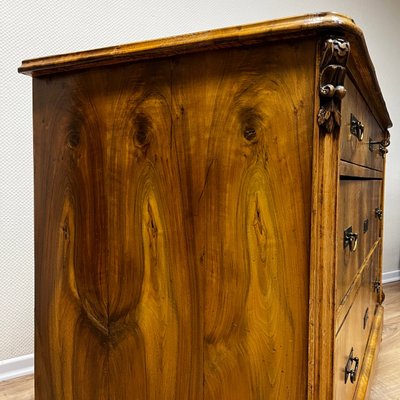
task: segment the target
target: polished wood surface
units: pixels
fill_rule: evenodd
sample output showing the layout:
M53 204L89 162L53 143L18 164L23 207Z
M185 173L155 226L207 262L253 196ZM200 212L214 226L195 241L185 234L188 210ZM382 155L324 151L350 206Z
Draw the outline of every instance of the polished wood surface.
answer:
M237 49L78 73L34 80L34 114L36 241L36 354L36 392L41 399L129 399L133 392L143 399L182 399L305 398L307 389L308 281L312 138L307 132L313 124L312 98L306 94L313 88L314 72L307 66L314 55L313 41L298 47L296 43L276 44L260 49ZM281 63L296 66L282 70Z
M203 331L202 282L193 235L194 212L190 197L193 193L185 173L190 153L179 153L179 144L191 146L185 137L172 130L172 119L183 117L171 99L170 66L166 61L121 68L113 73L107 70L79 74L60 79L43 79L34 81L34 127L35 165L36 275L36 355L36 394L42 399L128 399L135 393L142 398L154 399L163 393L164 398L201 398L203 387Z
M365 356L366 360L364 368L374 368L374 363L371 358L376 357L376 348L380 347L379 355L377 360L375 372L372 379L366 379L366 375L361 373L360 378L363 382L361 391L360 389L359 399L363 399L363 395L369 394L369 400L398 400L400 397L400 370L398 366L400 358L400 337L399 333L400 319L400 282L394 282L383 286L386 295L385 302L385 316L383 325L382 342L380 344L379 335L374 335L374 331L379 328L378 322L373 329L371 339L378 340L375 345L369 348L375 352L368 351ZM8 381L0 382L0 400L34 400L33 375Z
M346 141L349 114L354 107L371 130L379 123L383 133L391 125L361 33L351 20L332 12L161 40L23 62L20 72L33 74L34 100L36 324L36 394L41 400L54 399L222 399L330 399L339 391L336 368L350 345L362 358L375 318L373 311L379 299L371 294L373 276L380 280L381 224L375 215L383 188L384 158L374 159L364 147L354 150L351 140ZM352 224L359 235L359 247L349 262L343 253L343 230ZM370 85L366 93L358 82L359 69L364 71L363 80ZM347 102L344 85L354 80Z
M385 307L385 316L383 326L382 343L377 342L376 346L380 346L379 354L373 379L370 380L369 394L369 400L398 400L400 397L400 370L398 367L400 359L400 337L399 333L400 321L400 282L394 282L383 286L386 296L384 305ZM0 400L34 400L33 375L15 379L8 381L0 382ZM369 359L374 356L370 351L364 356ZM368 362L371 367L375 364ZM377 334L376 338L380 337Z

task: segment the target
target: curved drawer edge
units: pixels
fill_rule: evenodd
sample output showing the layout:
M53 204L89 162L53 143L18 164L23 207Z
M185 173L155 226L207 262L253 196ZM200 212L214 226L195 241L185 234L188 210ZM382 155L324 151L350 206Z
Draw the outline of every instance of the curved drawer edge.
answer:
M367 399L371 388L371 381L372 381L376 365L377 358L382 337L384 308L378 304L366 350L364 355L364 359L360 373L356 390L353 400L362 400Z

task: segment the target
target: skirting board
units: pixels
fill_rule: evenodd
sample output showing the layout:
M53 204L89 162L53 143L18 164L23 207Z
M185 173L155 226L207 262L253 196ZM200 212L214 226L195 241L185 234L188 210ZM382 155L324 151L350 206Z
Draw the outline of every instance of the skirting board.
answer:
M395 271L383 272L382 275L382 281L384 284L400 280L400 270L393 270Z
M30 354L18 357L1 361L0 362L0 381L4 381L10 379L16 378L22 376L33 374L34 368L34 354Z

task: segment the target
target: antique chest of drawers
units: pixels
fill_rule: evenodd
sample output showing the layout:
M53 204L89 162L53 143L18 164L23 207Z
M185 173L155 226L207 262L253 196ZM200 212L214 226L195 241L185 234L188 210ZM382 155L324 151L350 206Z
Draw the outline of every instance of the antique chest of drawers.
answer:
M362 33L351 19L330 12L72 54L24 61L19 72L33 76L35 188L35 258L36 290L35 325L36 400L81 399L208 399L225 400L264 399L361 399L366 397L381 337L383 314L381 285L381 266L384 169L391 124Z

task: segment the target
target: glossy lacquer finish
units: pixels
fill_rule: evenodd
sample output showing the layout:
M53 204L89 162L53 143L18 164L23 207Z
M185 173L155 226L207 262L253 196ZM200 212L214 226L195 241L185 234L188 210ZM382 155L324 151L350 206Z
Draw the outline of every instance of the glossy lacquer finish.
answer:
M305 398L307 389L308 281L312 136L305 133L312 125L312 114L304 112L312 106L313 70L305 67L314 54L312 42L300 48L294 43L270 45L268 53L262 49L241 49L181 57L34 80L34 114L36 238L36 389L38 399L272 399ZM262 74L265 69L273 71L273 81ZM281 68L280 62L297 68Z
M384 170L391 123L361 31L350 18L331 13L321 13L152 41L24 61L18 71L33 76L34 97L36 332L35 349L35 395L38 400L210 400L294 400L363 399L368 391L382 330L381 262ZM344 233L351 225L353 242L345 246ZM374 133L375 147L369 149L369 136ZM345 381L346 364L353 379ZM358 362L347 362L351 353Z

